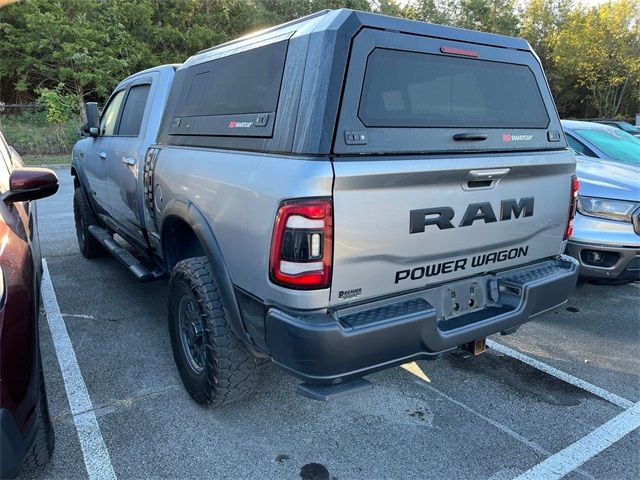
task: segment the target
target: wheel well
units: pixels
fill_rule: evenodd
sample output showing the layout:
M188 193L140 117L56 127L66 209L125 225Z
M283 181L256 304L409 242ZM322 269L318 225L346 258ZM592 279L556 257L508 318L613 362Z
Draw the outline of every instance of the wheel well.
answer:
M189 258L204 256L205 252L198 238L195 233L185 221L177 217L171 217L165 221L162 231L161 237L165 266L170 273L179 261Z

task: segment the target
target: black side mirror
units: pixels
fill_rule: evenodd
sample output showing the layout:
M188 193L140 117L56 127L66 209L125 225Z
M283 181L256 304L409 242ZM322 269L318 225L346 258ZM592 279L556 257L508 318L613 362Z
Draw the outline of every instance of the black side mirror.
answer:
M21 202L35 200L50 196L57 192L59 187L57 175L52 171L44 168L25 168L16 168L11 174L9 180L9 190L2 195L2 200L6 203Z
M87 102L85 105L85 110L87 121L82 127L82 131L83 135L94 136L92 137L98 136L99 132L99 117L97 103L95 102Z

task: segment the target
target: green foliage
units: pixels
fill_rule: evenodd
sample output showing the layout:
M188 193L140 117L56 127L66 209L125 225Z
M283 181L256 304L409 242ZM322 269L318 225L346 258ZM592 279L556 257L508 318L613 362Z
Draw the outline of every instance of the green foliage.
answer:
M59 84L55 89L44 88L40 89L39 94L38 103L42 104L45 108L47 121L48 123L57 125L66 123L78 117L79 103L79 99L77 95L63 93L63 85Z
M599 117L612 117L619 113L621 104L626 97L631 96L637 99L640 95L640 4L635 0L617 0L585 11L575 10L568 15L565 28L557 32L556 47L554 55L554 65L559 71L572 76L576 86L586 88Z
M14 115L0 116L0 127L7 141L11 145L22 155L51 155L68 154L79 137L79 119L71 119L63 123L53 125L48 122L46 112L39 112Z
M71 164L71 155L68 153L60 155L21 155L23 161L26 166L45 166Z
M402 16L410 19L445 25L456 25L454 18L455 12L455 4L453 0L415 0L406 4L402 9Z
M419 20L527 38L541 59L561 114L584 116L630 114L640 110L640 91L638 67L640 33L639 3L635 0L616 0L585 10L577 0L44 0L23 0L0 10L0 94L3 101L32 101L45 91L42 100L54 104L46 109L59 125L72 115L64 109L71 106L73 95L80 105L83 100L104 101L118 81L133 73L155 65L181 62L198 51L254 31L325 9L343 7L370 11Z
M465 28L512 36L517 35L519 27L517 14L515 8L516 0L459 0L454 8L457 27L458 26Z

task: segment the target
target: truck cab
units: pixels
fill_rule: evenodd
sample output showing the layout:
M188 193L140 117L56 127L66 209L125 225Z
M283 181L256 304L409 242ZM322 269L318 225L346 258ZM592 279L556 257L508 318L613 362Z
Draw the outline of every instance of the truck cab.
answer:
M89 197L98 218L136 247L146 249L144 206L144 193L139 181L143 175L145 153L156 141L164 108L177 65L164 65L139 72L125 79L116 87L105 105L95 132L86 131L86 137L75 145L72 154L72 173Z

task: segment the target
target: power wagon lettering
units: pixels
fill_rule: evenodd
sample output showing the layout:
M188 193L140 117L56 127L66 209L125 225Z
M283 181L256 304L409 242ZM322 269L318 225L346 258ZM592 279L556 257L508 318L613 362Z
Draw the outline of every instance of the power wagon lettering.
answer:
M419 280L425 277L433 277L439 275L465 270L469 267L476 268L486 265L503 262L518 258L527 257L529 246L525 246L502 250L448 261L416 267L412 269L399 270L395 274L395 285L404 280Z
M435 225L441 230L446 229L455 228L452 222L455 215L453 208L445 206L441 207L411 210L410 213L410 234L419 233L423 233L426 226ZM514 199L507 199L501 201L499 220L506 221L521 217L532 217L534 210L534 197L524 197L518 202ZM490 202L484 202L482 203L473 203L468 206L464 215L458 227L463 227L470 226L477 220L482 220L486 223L491 223L499 221Z

